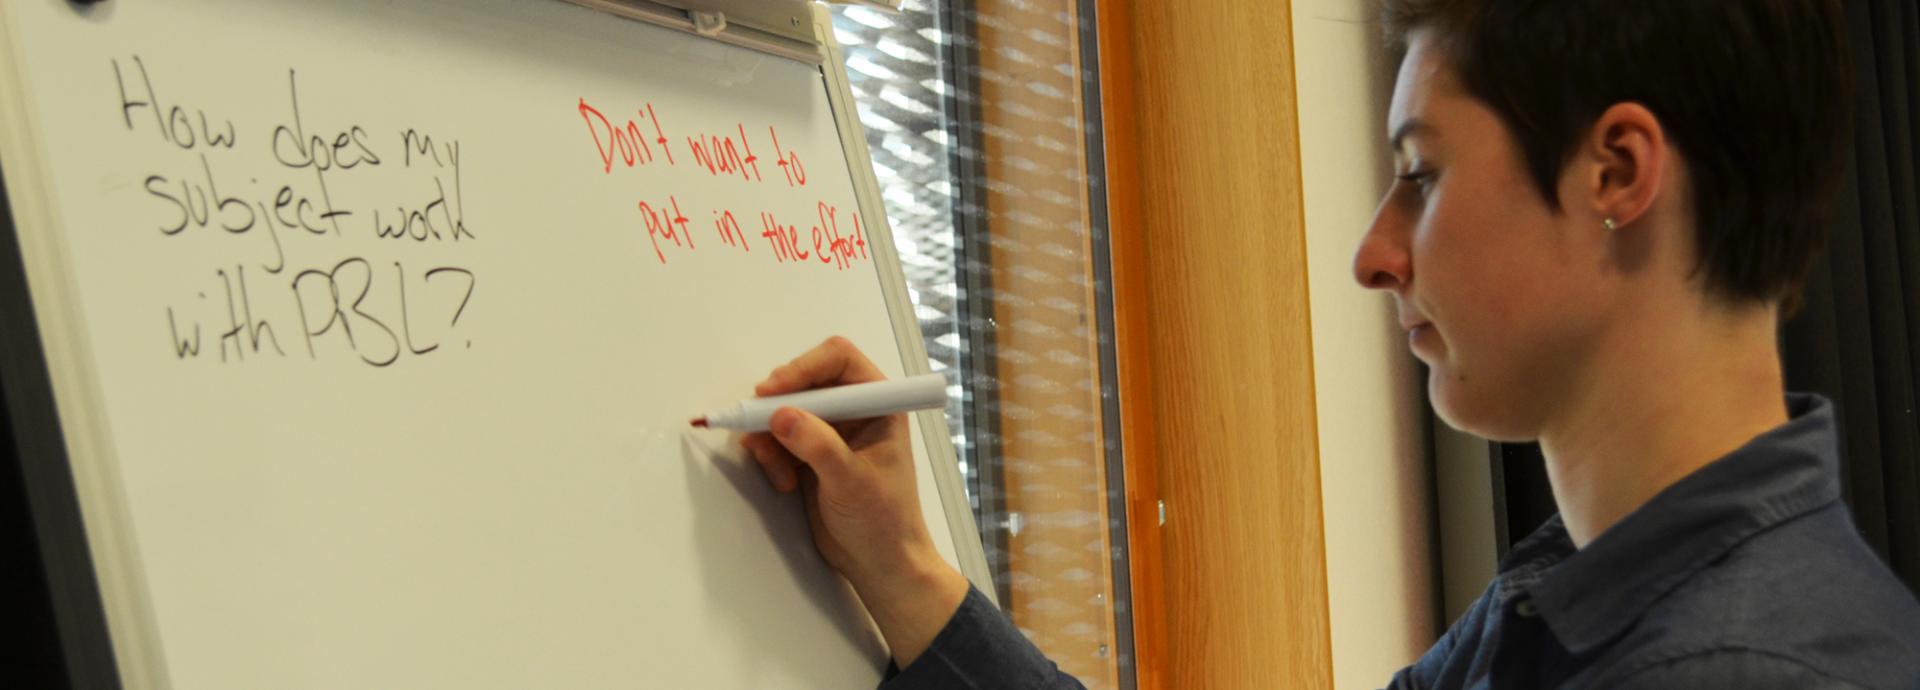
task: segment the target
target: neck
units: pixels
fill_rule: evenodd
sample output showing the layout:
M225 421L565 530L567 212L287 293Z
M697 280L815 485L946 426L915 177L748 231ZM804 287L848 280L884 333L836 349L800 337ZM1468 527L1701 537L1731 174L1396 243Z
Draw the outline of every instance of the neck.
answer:
M1728 312L1717 308L1701 307L1668 311L1679 318L1642 318L1608 337L1566 399L1571 403L1548 420L1539 437L1552 487L1564 523L1576 547L1582 547L1665 488L1787 420L1775 338L1777 320L1771 307Z

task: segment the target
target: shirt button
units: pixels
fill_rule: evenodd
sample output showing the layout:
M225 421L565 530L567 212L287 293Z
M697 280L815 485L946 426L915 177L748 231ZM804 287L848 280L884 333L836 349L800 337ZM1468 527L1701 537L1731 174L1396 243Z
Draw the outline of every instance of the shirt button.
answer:
M1523 618L1533 618L1537 616L1537 608L1534 602L1529 599L1523 599L1517 603L1515 610L1516 614Z

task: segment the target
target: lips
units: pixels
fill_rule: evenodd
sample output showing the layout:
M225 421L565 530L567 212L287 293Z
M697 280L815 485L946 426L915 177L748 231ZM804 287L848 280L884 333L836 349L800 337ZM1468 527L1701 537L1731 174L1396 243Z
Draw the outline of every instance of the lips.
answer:
M1422 316L1415 314L1406 314L1402 313L1398 321L1400 326L1406 333L1409 347L1414 349L1415 353L1419 354L1422 336L1433 330L1432 323Z

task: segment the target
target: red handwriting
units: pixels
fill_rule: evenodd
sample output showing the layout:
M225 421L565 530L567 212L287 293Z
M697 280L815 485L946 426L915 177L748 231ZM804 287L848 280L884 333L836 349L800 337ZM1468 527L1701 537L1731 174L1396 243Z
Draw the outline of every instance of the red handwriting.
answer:
M849 270L858 262L870 260L871 256L862 220L857 212L847 214L848 226L843 226L839 207L823 201L816 203L816 222L804 234L800 225L782 222L774 212L760 212L761 236L771 248L775 262L830 266L839 271ZM691 252L697 250L696 243L676 196L669 196L667 204L657 207L644 201L637 204L658 262L667 265L669 247ZM731 210L720 209L712 212L713 228L723 243L744 253L751 253L750 241Z
M778 263L801 262L829 265L838 270L847 270L857 261L870 259L868 245L858 213L851 213L851 232L844 231L840 223L839 208L823 201L816 204L817 223L810 228L811 247L807 248L801 238L801 233L798 225L782 223L774 213L761 212L762 228L761 236L767 240Z
M714 225L717 232L728 246L734 246L746 251L750 251L745 234L734 215L729 211L715 211Z
M693 153L696 164L703 166L714 176L738 174L744 181L760 181L761 177L758 165L758 157L753 154L742 125L736 125L741 135L737 141L732 135L708 135L687 137L688 143ZM746 156L741 156L741 149L745 150Z
M832 264L839 270L846 270L854 260L867 258L866 243L857 212L853 214L853 234L843 236L838 225L837 207L819 201L817 208L819 224L812 228L814 252L822 263Z
M778 163L782 168L790 187L797 186L806 186L806 175L797 152L782 151L777 133L773 127L769 126L769 131L772 138Z
M871 258L863 222L858 212L840 213L841 207L818 200L810 227L791 222L770 211L760 212L761 232L775 263L827 266L841 272ZM675 166L673 147L651 102L634 111L635 116L618 124L582 96L575 105L599 156L603 173L610 173L617 162L629 168L642 167L663 158L668 166ZM710 177L736 177L745 182L764 182L758 156L744 124L736 122L733 132L699 133L685 138L695 169L705 169ZM690 222L674 194L661 205L656 199L636 203L658 263L669 264L669 253L697 252ZM396 217L398 227L384 228L383 234L425 241L450 231L457 240L462 233L456 205L445 197L430 200L425 208ZM777 127L767 126L771 151L789 188L807 187L808 177L799 153L782 145ZM732 210L717 208L710 210L712 227L720 242L742 254L752 253L751 240Z
M665 239L677 247L682 246L683 239L685 248L690 250L696 248L691 234L687 228L689 221L681 212L676 198L670 195L668 207L663 207L657 210L646 202L639 202L638 207L647 228L650 240L660 263L667 264L666 256L661 248L660 240Z
M647 106L646 112L651 121L654 126L656 134L656 141L660 146L667 157L670 165L675 164L668 142L669 141L660 125L651 102Z
M841 271L850 269L858 262L870 260L869 245L860 215L856 212L847 214L851 230L843 226L839 207L823 201L816 203L816 222L804 234L800 225L782 222L773 212L760 212L761 234L771 248L775 262L830 266ZM644 201L637 204L658 261L667 265L669 246L691 252L698 249L676 196L669 196L667 205L656 207ZM736 217L729 209L712 210L712 226L722 242L745 253L751 253L750 241Z
M763 227L762 236L768 239L773 248L776 260L780 263L806 260L812 253L800 248L797 226L780 224L772 213L761 212Z
M638 123L630 119L622 126L616 126L600 111L581 98L578 103L578 111L590 134L603 163L603 172L609 173L616 158L630 168L651 163L655 155ZM659 143L669 165L674 163L671 153L666 146L667 139L653 111L652 104L648 104L646 110L635 112L648 118L653 125L656 136L654 140Z

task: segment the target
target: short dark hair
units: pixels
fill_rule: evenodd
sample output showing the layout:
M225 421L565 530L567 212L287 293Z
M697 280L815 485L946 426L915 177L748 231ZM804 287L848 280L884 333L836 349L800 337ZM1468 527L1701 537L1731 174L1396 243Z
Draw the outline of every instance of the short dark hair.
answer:
M1558 210L1557 179L1578 141L1608 107L1625 101L1648 107L1689 166L1696 210L1698 262L1709 291L1736 304L1779 299L1790 312L1797 307L1801 285L1833 219L1832 207L1846 175L1853 116L1851 64L1845 37L1845 14L1839 0L1384 0L1384 21L1390 42L1403 49L1410 31L1429 28L1470 95L1488 105L1512 132L1535 184L1552 208Z

